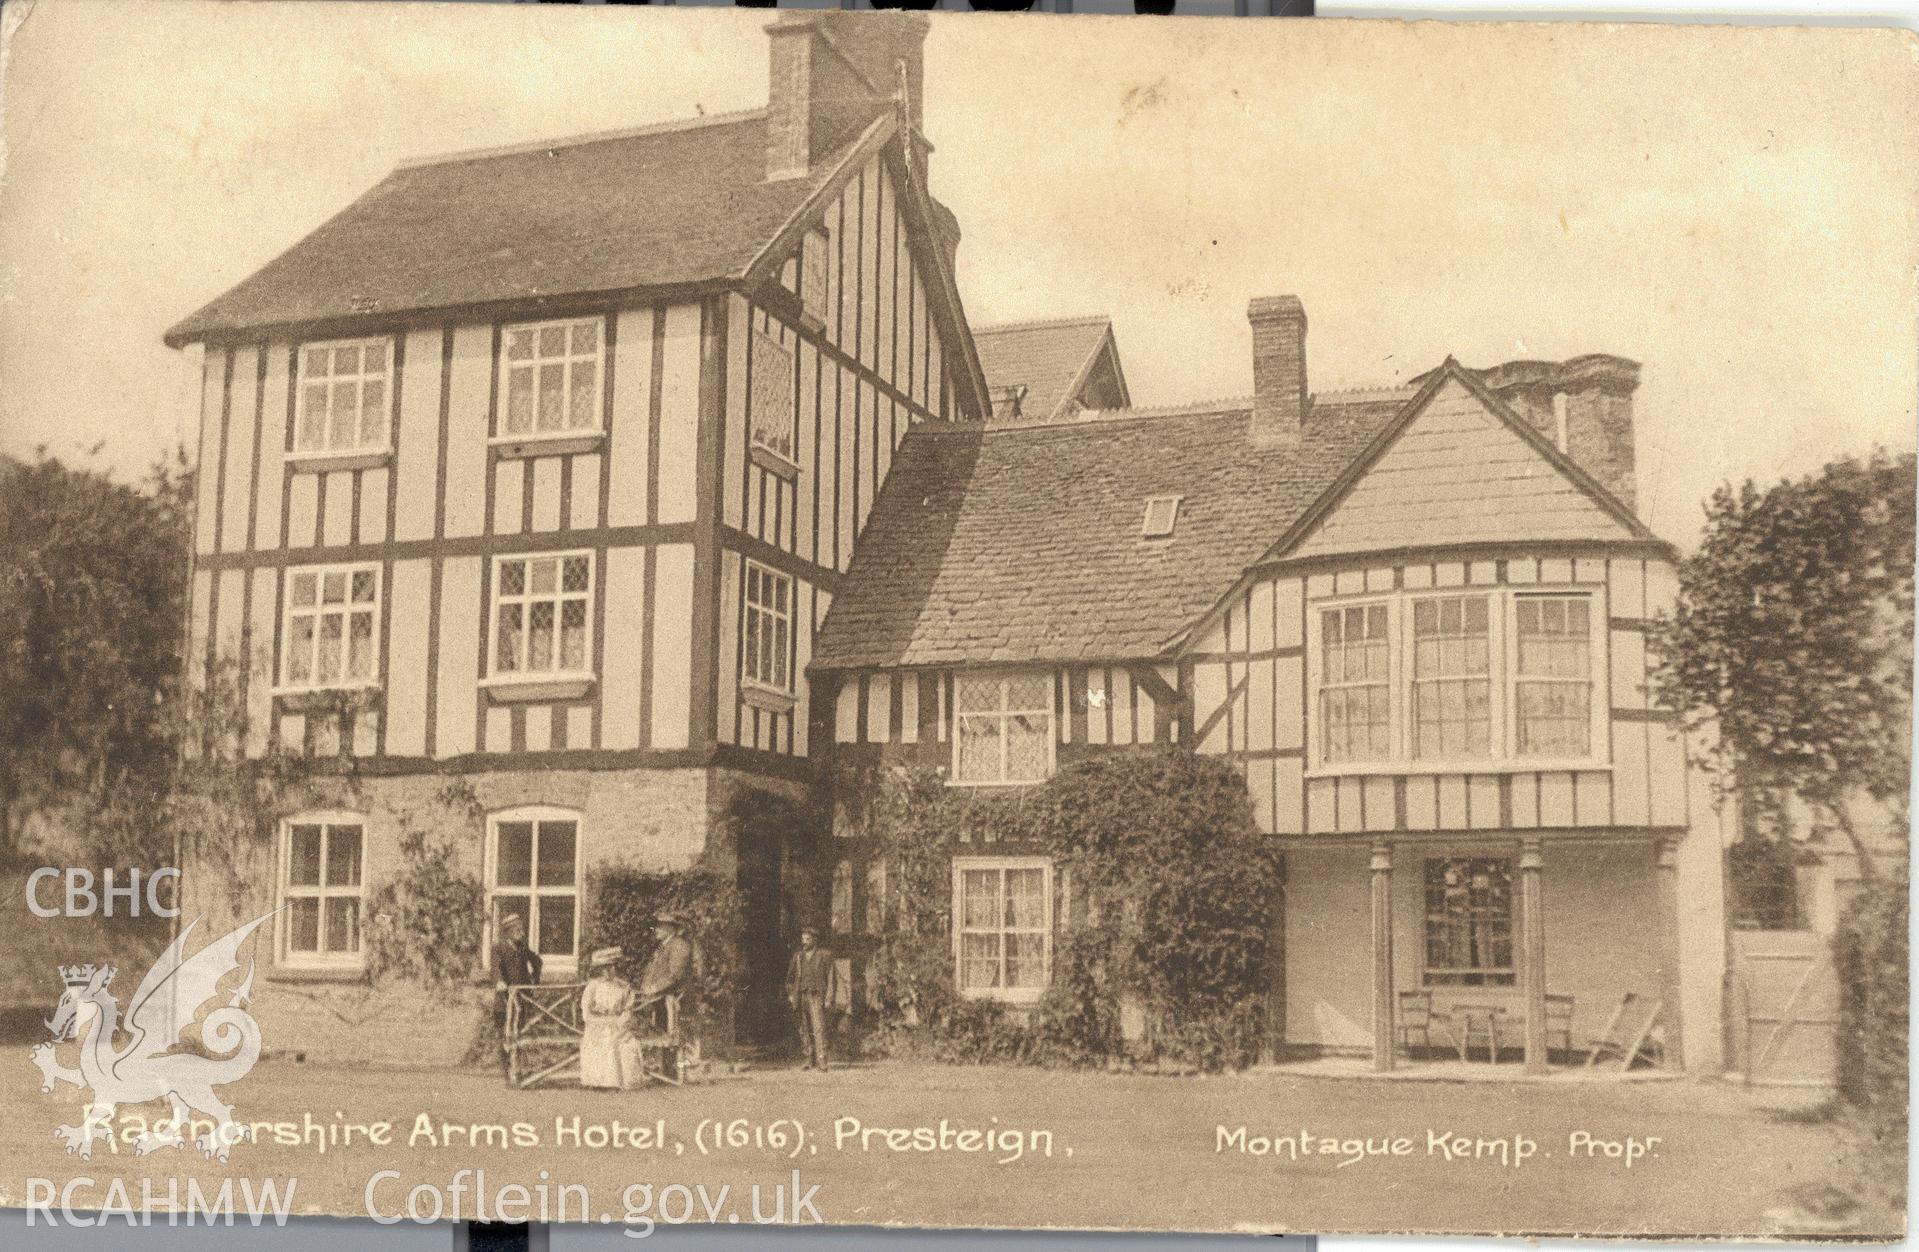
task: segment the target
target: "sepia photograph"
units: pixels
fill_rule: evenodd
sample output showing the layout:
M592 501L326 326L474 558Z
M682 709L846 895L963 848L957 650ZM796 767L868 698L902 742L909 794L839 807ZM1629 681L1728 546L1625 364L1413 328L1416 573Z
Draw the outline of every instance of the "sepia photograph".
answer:
M1919 34L1884 29L363 3L39 0L0 13L0 1201L33 1227L272 1226L300 1216L609 1227L806 1226L1898 1242L1907 1235L1909 828L1919 296Z

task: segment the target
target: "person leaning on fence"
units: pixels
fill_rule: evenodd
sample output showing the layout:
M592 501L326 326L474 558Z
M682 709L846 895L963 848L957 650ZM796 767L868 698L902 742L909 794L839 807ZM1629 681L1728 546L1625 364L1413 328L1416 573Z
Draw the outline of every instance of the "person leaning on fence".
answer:
M541 957L527 945L525 920L517 914L509 914L500 919L494 952L495 986L495 1029L500 1041L500 1052L503 1072L511 1076L510 1057L505 1031L511 987L538 984L542 974Z
M800 948L792 957L787 976L787 996L790 1007L796 1012L807 1058L802 1069L828 1069L826 1020L829 1007L838 1001L839 979L836 963L830 951L817 945L819 931L809 925L801 930Z
M654 919L653 933L657 943L642 972L637 993L638 1008L646 1012L655 1028L665 1031L675 1030L679 1003L689 989L696 974L697 957L693 945L684 935L684 920L675 913L663 912Z

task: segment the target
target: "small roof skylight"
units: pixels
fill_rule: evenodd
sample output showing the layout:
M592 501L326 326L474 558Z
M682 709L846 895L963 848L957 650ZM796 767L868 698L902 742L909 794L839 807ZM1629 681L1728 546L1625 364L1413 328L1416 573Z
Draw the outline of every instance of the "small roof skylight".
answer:
M1161 539L1170 538L1174 532L1181 496L1172 495L1149 497L1146 502L1141 534L1145 539Z

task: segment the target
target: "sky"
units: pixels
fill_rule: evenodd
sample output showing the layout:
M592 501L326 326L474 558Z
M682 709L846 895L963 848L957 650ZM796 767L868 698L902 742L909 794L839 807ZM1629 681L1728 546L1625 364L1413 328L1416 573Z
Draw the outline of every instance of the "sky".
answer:
M1251 392L1247 300L1291 292L1305 303L1312 390L1394 385L1453 355L1469 366L1610 351L1644 363L1636 405L1641 514L1683 546L1696 539L1704 497L1721 481L1804 473L1843 453L1913 446L1919 378L1919 36L1874 30L1133 19L956 14L936 20L926 49L930 186L962 222L959 285L971 322L1110 313L1136 403L1171 403ZM128 478L195 432L197 377L191 358L160 343L164 330L295 242L407 158L762 106L766 83L765 12L465 5L275 4L40 0L8 6L0 203L0 451L81 454Z

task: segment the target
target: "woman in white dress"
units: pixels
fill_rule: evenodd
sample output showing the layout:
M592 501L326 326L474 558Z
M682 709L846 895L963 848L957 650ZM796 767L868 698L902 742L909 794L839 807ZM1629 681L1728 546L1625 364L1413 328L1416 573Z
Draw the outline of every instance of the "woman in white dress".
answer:
M626 1086L624 1042L631 1036L630 1018L634 997L631 987L615 970L623 951L616 946L593 951L588 963L589 979L582 992L583 1033L580 1054L580 1074L583 1088L618 1089Z

